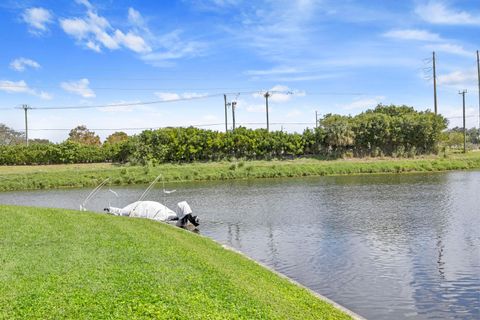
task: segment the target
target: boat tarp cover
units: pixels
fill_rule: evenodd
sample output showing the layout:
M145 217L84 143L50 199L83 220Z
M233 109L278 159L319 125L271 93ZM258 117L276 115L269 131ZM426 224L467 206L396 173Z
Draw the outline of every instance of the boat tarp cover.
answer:
M192 213L192 211L190 207L186 201L182 201L177 204L177 215L179 219L181 219L187 215Z
M137 217L150 219L160 221L166 221L178 216L175 212L168 208L164 205L158 202L152 201L137 201L130 204L123 208L109 207L109 212L114 215L125 216Z

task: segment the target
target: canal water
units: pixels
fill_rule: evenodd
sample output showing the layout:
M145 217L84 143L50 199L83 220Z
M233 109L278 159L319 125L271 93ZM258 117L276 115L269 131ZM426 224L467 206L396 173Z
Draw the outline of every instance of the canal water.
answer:
M173 209L178 201L187 200L201 220L201 233L218 241L231 246L369 319L480 319L480 171L429 174L381 175L213 182L203 183L170 183L165 187L178 190L166 196L166 204ZM0 193L0 203L77 209L91 189ZM86 205L88 209L101 212L104 206L123 206L138 199L146 186L136 187L113 187L114 193L105 188ZM154 188L147 199L163 202L165 198L161 188Z

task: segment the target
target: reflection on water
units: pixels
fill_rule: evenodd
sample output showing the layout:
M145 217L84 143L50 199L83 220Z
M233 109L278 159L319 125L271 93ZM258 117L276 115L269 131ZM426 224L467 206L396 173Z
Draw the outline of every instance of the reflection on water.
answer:
M417 175L387 175L217 182L180 184L173 186L179 191L167 197L167 205L173 207L177 201L187 200L201 219L201 233L238 249L255 259L264 263L370 319L480 319L480 202L478 198L480 187L480 172L451 172L449 173ZM9 203L73 208L77 209L90 190L58 190L52 191L0 193L0 203ZM123 206L138 199L144 187L114 188L120 196L119 200L107 190L103 191L86 206L99 212L105 205ZM163 201L161 190L155 188L148 199Z

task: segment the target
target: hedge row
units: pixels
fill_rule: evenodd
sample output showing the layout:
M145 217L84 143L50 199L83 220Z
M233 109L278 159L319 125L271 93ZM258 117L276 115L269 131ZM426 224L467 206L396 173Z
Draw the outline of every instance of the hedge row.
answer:
M117 162L150 163L212 161L233 158L257 159L290 158L304 155L341 156L347 153L357 156L372 155L409 156L437 152L439 142L447 123L446 119L430 112L417 112L412 108L404 106L380 106L373 110L369 110L354 117L328 114L321 119L317 128L305 130L302 134L279 131L268 132L264 129L253 130L241 127L232 132L227 133L190 127L186 128L167 128L155 130L147 130L120 143L107 143L102 146L81 144L68 141L58 144L37 144L27 147L22 145L12 146L0 146L0 165L83 163L108 161Z

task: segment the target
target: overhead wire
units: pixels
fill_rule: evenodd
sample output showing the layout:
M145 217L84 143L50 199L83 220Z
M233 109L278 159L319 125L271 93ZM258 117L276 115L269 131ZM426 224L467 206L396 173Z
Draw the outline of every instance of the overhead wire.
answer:
M197 96L187 97L182 97L174 99L167 99L147 101L133 102L113 103L109 104L91 105L82 105L64 106L42 107L31 107L28 109L37 110L54 110L83 109L106 108L126 107L135 106L149 105L156 104L162 104L185 101L197 100L204 99L226 95L230 95L234 94L238 96L242 94L260 94L266 91L263 90L257 90L253 91L237 91L224 93L206 94L201 94ZM288 91L280 91L274 90L269 93L294 94L296 92Z
M116 131L149 130L153 130L172 127L173 126L152 126L150 127L130 127L108 128L89 128L89 130L96 131ZM68 131L73 130L70 128L29 128L28 131ZM210 123L208 124L191 124L185 125L175 126L175 128L180 127L187 127L191 126L196 127L223 126L225 123ZM275 122L269 124L273 125L305 125L316 124L313 122ZM265 125L265 122L243 122L237 124L241 125ZM19 132L25 131L25 129L9 129ZM8 131L0 129L0 131Z

